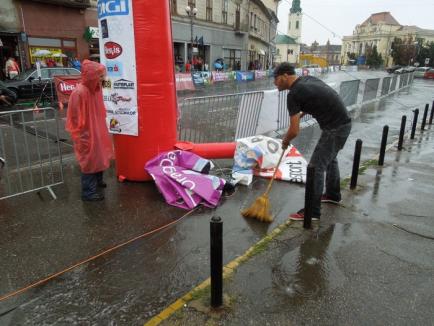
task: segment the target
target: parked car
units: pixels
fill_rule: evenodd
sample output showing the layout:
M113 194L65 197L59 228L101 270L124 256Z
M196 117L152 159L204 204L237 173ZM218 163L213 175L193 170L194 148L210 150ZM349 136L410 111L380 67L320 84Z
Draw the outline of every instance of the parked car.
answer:
M429 70L425 72L424 77L424 78L429 79L434 79L434 68L430 68Z
M7 85L4 82L0 81L0 109L8 109L10 108L16 103L17 99L17 94L14 92L8 89Z
M423 78L425 74L425 72L429 70L431 68L427 67L419 67L415 70L414 75L414 77L417 78Z
M36 98L40 96L43 89L46 95L51 94L54 82L53 81L53 76L58 75L76 75L80 74L80 71L74 68L64 68L60 67L52 68L48 68L43 67L41 70L41 76L42 77L38 78L36 69L28 70L20 74L10 81L7 81L6 84L8 89L16 93L19 99L27 99Z
M389 73L393 73L397 70L402 68L402 66L400 65L395 65L393 66L388 68L385 70Z

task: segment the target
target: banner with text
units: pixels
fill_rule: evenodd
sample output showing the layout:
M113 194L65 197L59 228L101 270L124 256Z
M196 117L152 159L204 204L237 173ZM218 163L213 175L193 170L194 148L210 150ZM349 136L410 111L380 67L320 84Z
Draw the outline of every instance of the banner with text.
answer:
M60 75L54 77L54 81L58 100L59 103L68 103L70 95L81 81L81 76L79 75L74 75L60 76Z
M107 79L104 84L103 91L104 100L107 112L107 120L110 132L116 134L132 135L138 136L137 87L136 64L133 19L133 12L132 0L98 0L98 18L100 34L99 43L100 41L101 56L99 61L107 67Z

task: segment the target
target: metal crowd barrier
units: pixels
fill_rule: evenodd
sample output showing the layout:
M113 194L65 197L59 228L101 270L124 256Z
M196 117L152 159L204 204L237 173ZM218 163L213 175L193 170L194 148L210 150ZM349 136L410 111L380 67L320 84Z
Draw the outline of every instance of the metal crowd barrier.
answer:
M230 142L240 138L256 135L262 104L264 97L264 91L241 93L224 95L189 98L184 99L179 105L180 115L178 126L178 139L197 143L214 142ZM380 78L367 79L363 81L357 79L342 82L339 86L339 94L347 107L359 105L396 91L409 85L413 80L413 74L407 73L397 76ZM266 133L286 129L289 125L289 115L286 103L288 90L278 92L277 114L268 129L261 131ZM301 119L302 127L313 124L312 116L306 115Z
M225 142L234 141L234 139L255 135L264 93L261 91L225 95L188 98L184 99L179 105L180 115L178 125L178 139L197 143L214 142Z
M36 110L31 109L0 112L0 156L5 160L0 182L0 200L27 193L41 190L46 188L55 200L56 196L52 188L53 186L61 184L64 180L62 166L62 155L59 140L59 132L57 120L57 111L52 108L43 108Z

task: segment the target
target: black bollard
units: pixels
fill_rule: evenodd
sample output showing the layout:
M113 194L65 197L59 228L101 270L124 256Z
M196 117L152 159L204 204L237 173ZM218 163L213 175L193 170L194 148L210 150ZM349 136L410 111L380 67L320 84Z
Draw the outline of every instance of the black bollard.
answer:
M389 129L388 125L385 125L383 128L382 140L381 141L380 153L378 163L379 166L383 166L384 162L385 151L387 143L388 133Z
M429 120L429 124L431 125L433 120L434 112L434 100L432 104L431 111Z
M398 149L400 151L402 150L404 137L406 122L406 115L402 116L400 132L399 136Z
M222 240L223 223L220 217L212 216L210 223L210 233L211 265L211 305L213 308L217 308L221 306L223 302L223 238Z
M424 131L425 129L427 117L428 114L429 104L427 104L426 103L425 108L422 121L421 127L421 131Z
M314 194L314 184L315 172L315 168L313 165L309 164L307 168L306 186L305 191L305 196L304 217L303 226L306 230L307 229L311 228L312 214L312 205Z
M358 174L359 170L360 160L361 156L362 144L363 143L361 139L357 139L355 148L353 165L351 179L350 185L350 189L355 189L357 185Z
M411 133L410 138L410 139L414 139L415 134L417 126L417 122L419 113L419 109L415 109L414 112L414 116L413 120Z

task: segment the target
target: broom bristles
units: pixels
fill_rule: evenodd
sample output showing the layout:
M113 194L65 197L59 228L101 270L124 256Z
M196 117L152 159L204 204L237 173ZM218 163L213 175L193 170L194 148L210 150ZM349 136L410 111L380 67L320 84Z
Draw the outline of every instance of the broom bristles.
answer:
M269 223L273 221L273 217L270 213L270 208L268 195L264 194L256 199L254 203L248 208L243 210L241 213L244 217L249 218L255 218L263 222L265 222Z

